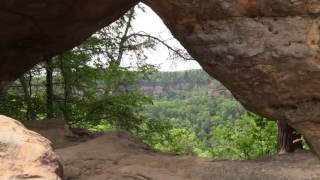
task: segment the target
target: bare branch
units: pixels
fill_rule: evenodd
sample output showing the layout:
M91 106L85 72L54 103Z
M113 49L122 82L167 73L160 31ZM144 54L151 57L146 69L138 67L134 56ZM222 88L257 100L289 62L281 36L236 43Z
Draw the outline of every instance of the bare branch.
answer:
M175 53L176 55L185 60L194 60L193 58L187 55L183 54L180 50L181 49L176 49L171 46L163 40L159 38L146 33L141 31L141 32L131 34L125 38L128 38L125 40L127 40L133 37L145 37L156 41L160 43L165 46L169 50Z

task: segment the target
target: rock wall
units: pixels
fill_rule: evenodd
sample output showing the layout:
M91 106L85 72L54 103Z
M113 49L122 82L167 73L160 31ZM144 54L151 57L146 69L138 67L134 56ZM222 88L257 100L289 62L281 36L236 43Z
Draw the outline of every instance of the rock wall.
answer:
M247 109L271 118L286 121L303 133L316 151L320 155L320 78L320 51L319 47L320 39L320 1L316 0L194 0L190 1L180 0L143 0L158 13L176 37L189 51L192 55L203 67L211 75L223 83ZM92 0L88 1L84 0L75 1L71 0L31 0L25 1L14 0L1 3L0 14L0 57L1 61L0 72L0 93L9 83L35 64L78 44L91 34L100 28L110 23L120 16L137 2L133 0Z

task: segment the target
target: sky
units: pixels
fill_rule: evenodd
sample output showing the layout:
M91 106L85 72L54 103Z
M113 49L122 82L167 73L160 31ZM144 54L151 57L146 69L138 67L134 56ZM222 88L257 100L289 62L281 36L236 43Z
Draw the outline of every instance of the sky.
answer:
M172 34L170 32L163 22L158 16L158 15L145 5L141 5L145 8L145 12L140 11L139 9L138 14L132 25L135 32L143 31L147 33L157 37L161 37L162 40L166 40L166 43L174 46L183 48L177 40L173 38ZM158 66L160 71L179 71L193 69L201 69L200 65L195 61L190 61L174 60L170 59L169 53L166 47L160 45L156 47L156 51L151 51L147 52L147 56L150 58L146 61L149 63Z

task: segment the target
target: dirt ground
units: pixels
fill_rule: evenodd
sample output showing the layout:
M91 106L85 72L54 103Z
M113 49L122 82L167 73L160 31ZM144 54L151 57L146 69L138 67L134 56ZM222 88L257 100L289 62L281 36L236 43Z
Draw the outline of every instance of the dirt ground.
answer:
M57 152L60 156L64 169L65 180L320 180L320 160L310 152L302 152L286 155L275 156L253 161L233 161L215 160L204 158L172 155L158 152L150 148L135 137L124 131L118 131L109 133L85 142L65 148L57 149Z

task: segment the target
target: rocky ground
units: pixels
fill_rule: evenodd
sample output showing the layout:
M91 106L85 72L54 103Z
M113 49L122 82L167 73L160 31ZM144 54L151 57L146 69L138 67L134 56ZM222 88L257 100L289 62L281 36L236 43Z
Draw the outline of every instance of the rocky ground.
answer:
M66 180L164 180L246 180L316 180L320 179L320 161L312 154L308 152L303 152L287 155L276 156L254 161L231 161L215 160L204 158L191 157L160 153L152 149L135 137L124 131L115 131L80 144L56 150L64 167L64 175Z
M258 160L248 161L235 161L215 160L207 158L202 158L162 153L151 148L134 136L124 131L116 131L97 136L93 136L81 137L77 136L68 129L63 122L55 121L49 122L50 126L41 123L37 125L32 122L28 123L26 126L48 138L52 141L57 148L54 153L49 141L38 134L28 130L20 123L12 119L0 115L0 180L17 180L28 179L51 180L59 180L62 175L62 165L64 170L64 179L67 180L212 180L306 180L320 180L320 161L316 156L309 152L302 152L284 155L279 155ZM60 159L61 166L58 161Z

